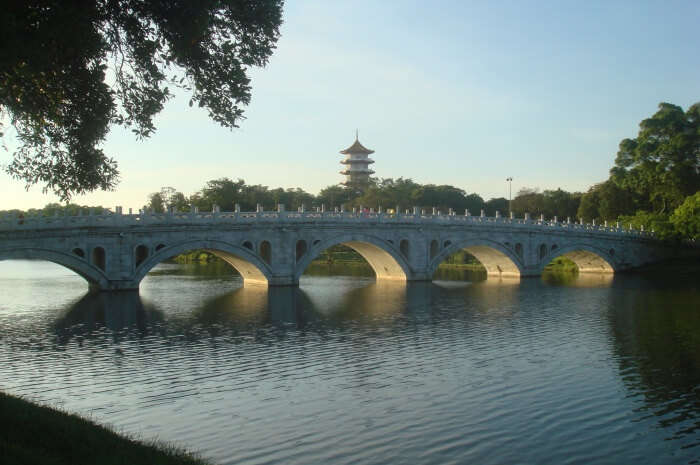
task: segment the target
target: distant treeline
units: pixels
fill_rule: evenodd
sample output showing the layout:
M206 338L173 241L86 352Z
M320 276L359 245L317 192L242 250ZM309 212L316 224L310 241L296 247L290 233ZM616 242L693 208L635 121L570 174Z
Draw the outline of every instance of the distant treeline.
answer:
M521 188L511 202L502 197L485 200L479 195L451 185L419 184L410 179L397 178L372 179L368 186L348 188L336 185L327 187L315 195L298 188L287 189L247 184L241 178L235 181L226 177L209 181L197 192L188 196L172 187L164 187L150 195L143 208L161 213L171 208L179 212L188 212L195 206L201 211L211 211L215 204L223 211L233 211L237 203L243 211L254 211L258 203L268 210L276 209L278 204L284 204L287 210L297 210L302 204L309 209L323 205L328 211L342 205L349 209L356 207L393 209L398 207L400 212L415 206L431 211L435 207L445 213L451 208L460 215L469 210L472 215L479 215L482 209L490 217L498 211L505 216L511 210L518 218L529 212L535 218L544 215L548 220L557 215L559 220L610 222L620 222L622 226L654 230L659 237L667 239L700 239L700 103L696 103L684 112L683 108L662 102L653 117L642 120L637 138L623 140L608 179L591 187L587 192L568 192L561 189L540 191L536 188ZM58 211L87 214L87 206L50 204L41 210L30 210L27 214L53 215ZM95 207L94 212L102 211L102 207Z
M328 186L315 196L299 188L287 189L277 188L273 189L260 185L248 185L241 179L233 181L227 177L210 181L199 191L187 197L172 187L164 187L160 191L151 194L144 208L156 212L163 212L171 208L179 212L188 212L195 206L201 211L210 211L215 204L223 211L233 211L237 203L243 211L254 211L259 203L266 210L276 209L278 204L283 204L287 210L296 210L303 204L307 210L323 206L328 210L343 206L349 210L354 207L398 209L402 212L415 206L431 212L434 207L445 213L450 209L463 215L467 209L472 215L479 215L482 209L490 217L498 211L505 216L509 210L509 201L505 198L493 198L487 201L475 193L469 194L458 187L447 185L419 184L410 179L399 178L372 179L369 185L358 187ZM571 193L561 190L540 192L535 189L522 189L512 201L513 212L517 215L540 212L550 217L556 215L575 218L583 193Z

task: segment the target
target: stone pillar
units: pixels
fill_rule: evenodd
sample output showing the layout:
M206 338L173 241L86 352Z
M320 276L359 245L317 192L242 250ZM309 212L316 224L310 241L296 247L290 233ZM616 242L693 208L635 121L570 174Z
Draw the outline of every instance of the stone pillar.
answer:
M512 211L511 210L509 216L512 221L514 218L514 212Z
M380 215L383 211L381 204L379 207L378 205L378 210L377 210Z
M323 214L326 211L325 206L325 204L321 204L321 210L320 210Z
M129 208L129 215L132 215L132 208Z
M256 206L256 212L258 212L259 213L264 211L263 209L263 205L259 203L257 203Z
M122 207L120 206L116 206L115 209L115 214L120 215L122 215Z
M525 213L524 216L524 220L526 221L530 221L531 217L530 219L530 213Z
M542 222L546 221L545 220L544 214L541 214L540 217L540 221Z
M285 211L285 207L284 204L279 204L278 203L277 208L278 213L283 212Z
M555 215L553 218L553 222L556 223L558 223L558 216Z
M399 205L396 205L395 210L395 215L398 217L400 213Z
M234 207L234 211L237 213L240 213L241 209L240 204L238 203L236 203Z
M495 217L498 218L502 217L501 216L500 211L497 210L495 213Z
M413 215L416 216L419 214L419 209L420 211L419 207L415 206L413 208Z
M454 212L452 208L449 208L448 210L448 214L449 216L453 216Z
M567 217L566 222L567 224L571 224L571 217Z
M437 209L438 208L434 207L432 209L432 215L436 215L437 213Z
M465 216L467 217L471 216L469 210L467 209L465 209Z
M480 215L482 218L486 216L485 211L483 208L480 213Z
M345 213L345 208L344 204L341 204L340 207L340 213Z

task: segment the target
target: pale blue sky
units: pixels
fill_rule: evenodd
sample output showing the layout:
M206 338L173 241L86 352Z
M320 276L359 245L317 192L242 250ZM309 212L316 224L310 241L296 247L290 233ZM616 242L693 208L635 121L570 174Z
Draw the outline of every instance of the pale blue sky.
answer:
M342 180L339 151L351 145L357 127L363 144L376 151L374 168L378 177L407 177L421 183L451 184L486 197L508 196L506 176L514 176L513 193L522 187L557 188L580 191L607 178L621 139L636 136L639 122L654 113L662 100L686 107L700 100L700 1L575 1L529 2L407 1L357 1L287 0L281 38L268 66L252 72L253 98L240 129L228 131L211 122L203 111L189 108L184 94L171 101L157 120L158 132L146 142L137 142L127 131L113 130L104 148L118 160L123 178L116 191L75 197L76 203L139 208L145 203L148 194L168 185L191 195L209 180L225 176L271 187L300 187L312 193ZM25 193L23 184L0 173L0 209L40 207L56 199L35 187ZM6 163L11 155L0 151L0 163Z

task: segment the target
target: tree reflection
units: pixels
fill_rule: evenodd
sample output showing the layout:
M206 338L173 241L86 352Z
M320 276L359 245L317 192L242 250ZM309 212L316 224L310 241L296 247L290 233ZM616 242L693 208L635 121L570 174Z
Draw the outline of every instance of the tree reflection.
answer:
M613 311L609 312L615 351L619 358L620 370L625 384L632 394L641 394L647 407L655 416L664 430L673 432L671 438L689 440L683 447L700 446L700 390L700 313L697 306L698 292L687 288L640 293L636 290L627 290L616 294Z

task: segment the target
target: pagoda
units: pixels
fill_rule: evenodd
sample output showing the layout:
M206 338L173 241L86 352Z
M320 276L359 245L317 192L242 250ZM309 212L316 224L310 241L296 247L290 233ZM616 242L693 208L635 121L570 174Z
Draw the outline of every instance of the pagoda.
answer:
M340 163L346 167L339 173L346 176L346 180L342 184L346 186L368 185L369 181L369 176L375 172L368 167L375 161L368 157L375 151L365 148L359 141L357 131L356 133L356 139L351 146L339 152L347 157Z

